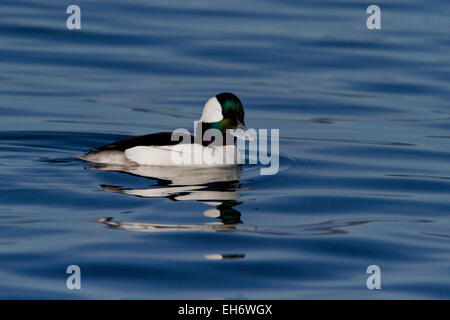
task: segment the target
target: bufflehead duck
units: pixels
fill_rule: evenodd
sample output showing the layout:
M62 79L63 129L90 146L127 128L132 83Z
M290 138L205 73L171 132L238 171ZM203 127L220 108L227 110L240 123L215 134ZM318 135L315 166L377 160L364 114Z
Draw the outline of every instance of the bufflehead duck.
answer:
M143 165L152 166L201 165L232 165L238 163L239 153L235 145L236 138L252 140L252 137L245 136L244 110L241 102L238 97L231 93L225 91L208 100L204 107L200 120L197 124L195 137L187 132L175 134L178 139L173 139L173 132L163 132L130 138L99 147L79 158L94 163L110 165L129 166ZM208 129L214 129L221 133L221 140L215 136L205 138ZM202 155L198 161L198 154ZM192 161L183 161L188 159Z

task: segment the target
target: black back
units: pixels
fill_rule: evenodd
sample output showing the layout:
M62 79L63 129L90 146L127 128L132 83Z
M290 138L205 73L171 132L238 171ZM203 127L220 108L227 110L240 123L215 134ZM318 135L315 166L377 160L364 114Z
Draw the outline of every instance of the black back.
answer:
M181 143L181 137L177 140L173 141L172 138L172 132L161 132L159 133L151 134L129 138L129 139L120 140L110 144L102 146L92 151L94 152L107 151L124 151L131 148L138 146L152 146L175 145ZM193 143L194 139L192 135L182 134L178 134L183 137L183 143Z

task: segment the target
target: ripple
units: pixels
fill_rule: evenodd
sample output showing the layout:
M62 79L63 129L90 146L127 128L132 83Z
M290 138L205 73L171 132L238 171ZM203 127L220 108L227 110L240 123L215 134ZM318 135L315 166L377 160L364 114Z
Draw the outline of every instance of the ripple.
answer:
M381 299L448 299L450 249L448 245L450 175L448 143L449 121L448 23L443 0L401 1L387 5L382 31L368 31L364 24L365 8L357 1L260 1L234 0L212 4L207 1L146 1L96 0L82 2L82 31L65 30L65 6L51 0L3 0L0 15L2 46L0 50L0 182L0 298L73 299L150 299L206 299L298 299L375 298L365 287L367 265L378 264L383 271L383 289L375 295ZM74 158L94 147L127 137L182 127L191 128L207 99L221 91L234 91L243 101L247 127L280 129L279 172L272 176L260 176L261 165L244 164L237 176L223 172L182 172L183 179L174 179L175 169L104 168ZM69 293L65 285L67 265L77 264L82 268L84 290Z

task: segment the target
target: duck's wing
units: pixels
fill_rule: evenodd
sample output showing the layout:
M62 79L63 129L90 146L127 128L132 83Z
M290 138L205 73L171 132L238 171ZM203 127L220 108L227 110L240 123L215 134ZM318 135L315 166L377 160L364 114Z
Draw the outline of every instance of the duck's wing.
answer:
M151 134L129 138L96 148L93 152L110 151L123 151L139 146L168 146L175 145L181 143L194 143L194 137L189 134L178 133L172 137L173 132L161 132L159 133Z

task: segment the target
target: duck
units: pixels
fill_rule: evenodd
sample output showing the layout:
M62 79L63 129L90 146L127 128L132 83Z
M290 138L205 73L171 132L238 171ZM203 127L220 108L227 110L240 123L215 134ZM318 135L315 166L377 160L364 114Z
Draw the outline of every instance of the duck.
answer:
M194 125L195 131L195 136L191 135L187 129L148 134L117 141L91 150L79 159L93 163L114 166L126 166L136 168L136 166L152 166L163 167L186 166L232 166L243 162L241 156L235 145L237 138L254 142L254 137L245 134L244 109L240 99L234 94L230 92L224 92L216 95L208 100L205 104L199 121Z

